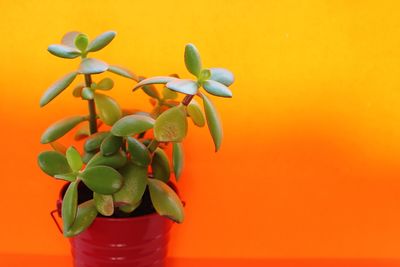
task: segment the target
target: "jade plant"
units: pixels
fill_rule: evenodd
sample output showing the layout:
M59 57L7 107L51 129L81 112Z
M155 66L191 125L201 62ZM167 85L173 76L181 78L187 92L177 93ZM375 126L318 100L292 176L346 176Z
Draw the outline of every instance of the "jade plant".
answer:
M49 87L40 100L40 106L44 107L74 83L73 96L87 102L88 114L69 117L56 122L46 129L41 138L41 144L50 144L52 149L39 154L38 163L42 171L57 179L65 180L69 183L63 198L61 210L65 237L76 236L90 226L96 216L111 216L116 217L135 216L135 211L141 206L151 206L151 210L180 224L184 219L183 205L172 182L171 172L177 182L181 175L184 161L183 141L188 132L188 116L197 127L208 126L216 151L220 149L222 138L222 129L220 120L215 107L206 93L220 97L233 97L229 87L235 80L231 72L222 68L203 68L198 50L191 43L185 46L184 59L187 70L193 75L195 79L181 79L177 74L147 78L135 74L125 68L109 64L93 57L92 54L106 47L114 38L116 33L112 31L107 31L90 41L86 34L79 32L70 32L64 35L60 44L50 45L47 50L55 56L66 59L80 59L77 69L67 74ZM136 83L132 91L140 89L149 96L152 107L150 112L141 111L132 108L122 109L116 100L105 93L114 88L114 81L105 73L112 73L129 79ZM60 143L60 139L75 128L75 143L80 144L81 149ZM88 199L81 201L81 187L90 193ZM165 149L172 145L172 157L170 160ZM199 103L195 98L201 100L204 110Z

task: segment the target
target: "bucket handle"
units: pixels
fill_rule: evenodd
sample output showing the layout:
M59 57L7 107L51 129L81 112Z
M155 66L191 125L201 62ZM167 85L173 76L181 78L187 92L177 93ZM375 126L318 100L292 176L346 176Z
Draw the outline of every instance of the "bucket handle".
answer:
M60 218L61 216L61 205L62 205L60 200L57 200L56 204L57 208L56 209L51 211L50 214L60 233L63 234L63 230L58 221L55 215L56 212Z

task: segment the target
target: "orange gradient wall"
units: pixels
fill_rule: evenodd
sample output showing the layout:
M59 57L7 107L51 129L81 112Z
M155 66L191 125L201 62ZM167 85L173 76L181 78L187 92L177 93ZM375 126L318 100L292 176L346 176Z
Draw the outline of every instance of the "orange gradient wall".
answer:
M58 233L48 214L53 207L61 183L41 173L36 165L36 155L47 147L39 144L40 133L52 122L66 116L85 112L87 104L72 97L70 90L43 109L39 109L39 97L49 85L77 65L77 61L58 59L46 52L47 45L58 42L64 32L79 29L93 37L105 30L114 29L119 34L110 46L95 55L111 63L124 65L140 74L148 76L175 73L188 77L183 61L183 46L189 42L196 44L202 54L204 66L226 66L236 74L233 99L214 99L223 120L225 136L221 152L214 154L211 140L206 129L192 127L185 143L186 165L180 186L185 200L187 216L185 224L174 227L170 255L182 257L399 257L400 223L400 8L398 1L287 1L204 0L200 1L53 1L0 1L0 70L1 168L0 191L0 252L64 254L69 253L67 241ZM118 86L112 93L126 107L136 106L151 109L143 93L131 94L132 82L114 76Z

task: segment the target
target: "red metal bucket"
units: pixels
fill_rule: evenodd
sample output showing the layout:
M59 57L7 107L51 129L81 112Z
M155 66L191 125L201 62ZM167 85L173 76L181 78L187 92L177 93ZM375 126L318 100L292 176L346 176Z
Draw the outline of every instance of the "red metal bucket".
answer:
M169 239L169 233L172 223L170 220L155 213L146 215L127 218L115 218L97 217L93 223L88 229L77 236L70 239L71 247L71 251L75 267L160 267L165 265L165 260L167 253L167 247ZM60 198L57 202L57 210L60 216L63 188L60 194ZM55 210L52 214L54 219Z

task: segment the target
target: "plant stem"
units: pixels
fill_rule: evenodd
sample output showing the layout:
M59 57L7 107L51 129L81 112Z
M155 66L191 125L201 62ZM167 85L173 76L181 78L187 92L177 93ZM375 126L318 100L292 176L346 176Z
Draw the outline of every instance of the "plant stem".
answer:
M97 132L99 130L97 129L96 112L95 104L94 100L88 100L89 117L90 133L91 135ZM86 87L90 87L92 83L91 75L90 74L86 74L84 75L85 79L85 85Z
M159 142L155 139L153 139L147 147L150 152L150 153L154 153L154 152L157 148L159 144Z
M182 104L186 106L188 106L191 101L194 97L194 95L186 95L182 101Z

